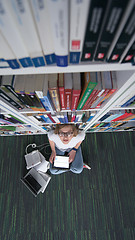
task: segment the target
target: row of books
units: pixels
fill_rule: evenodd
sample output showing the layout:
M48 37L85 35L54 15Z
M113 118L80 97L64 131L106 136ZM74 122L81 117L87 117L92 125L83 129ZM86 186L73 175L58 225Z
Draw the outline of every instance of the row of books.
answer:
M135 110L133 109L129 110L127 110L117 111L109 112L99 119L99 123L98 123L99 125L103 123L117 122L128 121L134 121L135 119Z
M57 114L51 115L53 114L39 114L34 116L28 115L28 118L38 125L50 124L73 123L88 122L95 116L96 112L91 112L93 113L87 112L79 111L81 112L62 112Z
M36 111L50 111L53 115L54 111L60 112L62 110L69 110L73 111L80 110L87 110L93 108L98 108L108 100L117 89L117 81L116 72L103 72L71 73L49 74L27 75L19 75L13 76L9 75L5 76L1 76L0 81L0 97L13 106L19 110L21 110L24 108L30 108Z
M21 125L15 126L6 125L2 126L0 124L0 136L4 136L9 135L7 136L12 135L10 136L17 135L26 135L41 134L41 132L40 131L35 129L29 125L24 125L26 126Z
M133 122L129 122L115 123L117 122L113 123L108 124L110 125L105 124L101 126L94 128L96 127L93 127L89 129L88 128L88 132L108 132L123 131L135 131L135 121L131 121Z
M0 125L6 125L21 124L25 124L25 122L24 122L20 119L10 114L0 114Z
M1 67L8 66L14 69L22 67L41 67L46 65L55 64L59 66L64 67L70 64L77 64L81 62L93 61L122 62L130 62L133 60L135 52L135 4L134 0L125 0L121 1L113 0L106 0L102 1L98 0L83 0L79 1L73 0L41 0L43 1L35 0L10 0L8 1L1 1L0 20L0 51Z

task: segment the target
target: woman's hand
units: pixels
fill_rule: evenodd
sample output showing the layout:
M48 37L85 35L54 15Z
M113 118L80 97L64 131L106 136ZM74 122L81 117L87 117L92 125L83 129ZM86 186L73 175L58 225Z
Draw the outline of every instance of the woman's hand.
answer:
M72 150L68 153L69 159L69 163L73 162L76 154L76 151Z
M49 159L50 163L54 163L53 162L56 156L56 151L52 151L51 155Z

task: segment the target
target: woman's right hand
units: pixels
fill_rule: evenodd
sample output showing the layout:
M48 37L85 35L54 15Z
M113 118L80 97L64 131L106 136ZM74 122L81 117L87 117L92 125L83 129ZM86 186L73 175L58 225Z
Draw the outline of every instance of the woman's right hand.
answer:
M50 163L54 163L53 162L56 156L56 151L52 151L51 155L49 159Z

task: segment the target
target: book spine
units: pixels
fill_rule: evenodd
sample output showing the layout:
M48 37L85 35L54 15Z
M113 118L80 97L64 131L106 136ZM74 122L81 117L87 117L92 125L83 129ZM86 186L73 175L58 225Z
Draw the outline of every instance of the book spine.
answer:
M82 110L84 110L88 109L88 105L89 105L93 97L96 95L97 91L98 90L94 89L89 97L83 107Z
M127 26L127 22L131 19L131 16L132 18L134 14L134 12L132 16L132 11L133 12L135 7L134 2L134 0L130 0L129 2L128 0L128 6L127 4L126 10L121 20L117 30L107 53L107 58L106 56L107 61L112 62L110 61L114 62L112 61L116 62L115 61L117 62L119 58L120 57L116 54L113 53L115 53L114 49L115 50L117 43L119 40L119 38L121 42L121 34L123 35L122 33L126 34L124 33L125 29L124 31L126 24ZM124 44L124 45L122 45L121 44L122 50L125 44L124 42L126 41L122 40ZM129 28L131 27L131 30L132 28L130 25ZM129 30L128 28L127 31ZM132 32L132 30L130 31ZM128 35L127 36L128 38Z
M75 111L77 108L77 106L78 104L81 91L82 90L77 90L73 89L72 92L72 99L71 103L72 101L71 107L71 111Z
M120 107L126 107L133 103L135 100L135 96L134 96L131 98Z
M69 1L65 0L57 0L55 1L52 0L48 1L48 7L50 18L52 31L54 43L54 47L55 51L56 59L57 66L64 67L68 65L68 31L69 13Z
M116 89L112 89L110 90L109 90L108 94L105 96L97 106L97 108L101 106L101 104L102 104L111 97L112 94L115 93Z
M30 62L34 64L35 67L45 66L44 58L42 52L39 39L33 19L31 11L29 2L26 0L20 1L9 1L9 5L12 16L15 21L21 37L24 42L25 45L29 55L31 57L27 62L29 63L32 58L32 62ZM20 59L20 61L23 61L23 59Z
M85 92L83 95L83 96L80 102L79 103L78 108L77 106L77 110L81 110L83 107L85 103L89 97L93 90L97 84L98 83L94 83L90 82L89 83Z
M15 55L9 46L6 40L2 34L0 32L0 55L1 63L5 63L3 64L5 65L1 64L3 65L0 67L4 67L6 66L5 64L6 62L8 66L13 69L17 69L20 68L20 65L18 61L17 60Z
M20 105L11 98L3 91L0 89L0 97L7 101L8 102L13 106L19 110L23 109Z
M134 42L130 48L128 50L122 59L122 61L120 62L125 63L132 62L134 57L135 49L135 40ZM135 38L133 35L134 39L135 39Z
M59 112L60 110L60 105L58 91L57 89L49 89L49 92L54 106L56 111Z
M92 104L90 108L95 108L98 104L105 96L108 92L107 90L106 92L104 88L102 91L101 89L101 91L98 95L98 97Z
M129 18L126 23L124 28L116 44L108 61L111 62L116 62L120 61L121 56L123 52L131 38L135 31L135 27L133 27L133 25L135 21L135 7L134 7L131 13Z
M20 62L20 59L26 59L26 61L30 57L24 43L13 18L10 7L10 2L4 1L1 2L1 7L2 11L0 11L0 29L10 48L12 49L13 53ZM9 64L10 66L10 63L13 68L19 68L16 59L7 60ZM10 32L9 30L10 28Z
M70 4L70 62L71 64L75 64L79 63L80 59L80 54L82 50L83 43L85 31L86 23L88 15L89 3L89 1L85 0L80 1L73 0Z
M91 3L89 9L88 18L87 23L86 30L83 47L81 61L89 61L93 60L93 58L97 42L97 41L102 23L104 14L106 8L107 2L106 0L105 1L95 0L91 0Z
M50 28L50 22L47 5L47 1L45 0L40 1L36 0L30 0L31 6L31 7L33 11L34 18L38 33L41 43L42 48L45 58L47 65L55 64L56 63L54 51L54 47L52 35Z
M51 119L46 115L41 115L41 118L47 123L52 123Z
M65 89L65 100L66 110L70 110L71 108L71 101L72 89Z
M66 109L65 104L65 92L64 87L59 87L59 93L61 106L61 110L65 110Z
M24 100L22 99L20 95L15 92L12 86L8 85L4 87L6 87L16 98L18 98L19 101L27 107L28 107Z
M99 42L98 46L97 47L95 56L94 60L101 61L102 59L102 61L106 59L106 56L109 48L117 30L119 23L121 20L126 8L127 2L126 0L122 1L112 0L114 1L108 1L108 8L106 11L104 19L103 28L103 29L100 35Z

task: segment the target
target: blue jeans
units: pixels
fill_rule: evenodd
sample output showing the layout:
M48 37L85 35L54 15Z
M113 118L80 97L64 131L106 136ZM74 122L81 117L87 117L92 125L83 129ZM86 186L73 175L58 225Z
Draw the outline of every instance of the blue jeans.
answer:
M68 171L72 171L73 173L80 174L82 172L83 168L83 158L82 154L81 147L80 145L76 153L74 160L71 164L70 166L70 170L66 170L54 169L53 170L51 162L50 164L50 172L53 174L60 174ZM66 153L61 151L55 147L56 151L56 155L63 155Z

